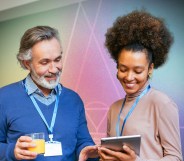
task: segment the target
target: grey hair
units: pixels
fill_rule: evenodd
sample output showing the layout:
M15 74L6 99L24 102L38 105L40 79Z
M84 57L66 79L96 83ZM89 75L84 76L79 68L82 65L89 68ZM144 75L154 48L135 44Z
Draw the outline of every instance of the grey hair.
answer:
M17 54L17 58L20 64L23 69L27 69L23 63L23 60L31 60L32 56L32 50L30 49L28 50L23 53L19 53Z
M32 28L31 28L26 31L22 37L20 42L19 53L17 54L17 58L20 64L23 69L27 69L24 64L23 61L24 60L31 60L32 58L32 47L37 43L44 40L49 40L53 38L55 38L61 43L59 36L58 30L55 29L48 26L37 26Z

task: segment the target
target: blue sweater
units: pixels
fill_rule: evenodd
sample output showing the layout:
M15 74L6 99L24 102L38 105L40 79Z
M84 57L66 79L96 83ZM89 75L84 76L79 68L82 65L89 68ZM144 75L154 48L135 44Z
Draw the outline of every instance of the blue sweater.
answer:
M30 133L37 132L44 132L46 136L46 141L48 141L48 131L46 126L38 113L31 100L25 91L21 81L4 87L0 89L0 161L9 161L16 160L14 154L14 150L15 144L18 138L23 135ZM63 156L45 157L39 154L35 161L74 161L78 157L80 152L83 147L90 145L95 145L89 133L85 116L84 106L82 101L78 94L71 90L64 87L62 87L62 91L60 95L59 101L59 105L55 123L53 131L54 136L54 140L59 141L62 143ZM48 106L45 105L37 101L49 125L51 121L54 106L55 102Z

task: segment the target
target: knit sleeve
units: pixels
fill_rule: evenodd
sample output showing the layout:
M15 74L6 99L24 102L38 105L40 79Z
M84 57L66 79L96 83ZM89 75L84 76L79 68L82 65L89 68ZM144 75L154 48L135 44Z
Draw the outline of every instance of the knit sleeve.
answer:
M178 161L182 160L181 151L181 143L180 136L179 123L179 119L178 108L176 104L171 100L162 105L165 107L161 108L158 125L159 125L159 132L160 136L161 144L163 148L164 158L165 159L161 161Z
M7 143L6 139L7 135L7 130L8 124L7 126L6 111L4 107L3 109L3 106L0 102L0 160L16 160L14 156L14 151L15 143Z
M78 105L79 111L78 115L79 113L79 118L78 116L79 121L77 133L77 141L76 150L77 156L78 158L81 151L84 147L94 145L94 143L92 139L87 126L87 122L86 120L84 106L82 100L79 100Z

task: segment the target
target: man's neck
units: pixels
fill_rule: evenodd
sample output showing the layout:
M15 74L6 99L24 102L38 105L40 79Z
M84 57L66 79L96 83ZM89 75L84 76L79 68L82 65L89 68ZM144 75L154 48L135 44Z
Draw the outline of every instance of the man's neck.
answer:
M45 97L46 96L47 96L51 93L52 89L48 89L40 86L38 85L37 85L40 90L41 90Z

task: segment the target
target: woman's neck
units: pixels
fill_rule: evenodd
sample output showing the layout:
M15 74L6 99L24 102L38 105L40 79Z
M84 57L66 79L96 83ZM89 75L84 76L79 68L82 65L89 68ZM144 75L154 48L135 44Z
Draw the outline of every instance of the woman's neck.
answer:
M142 93L144 89L148 86L149 82L147 81L142 88L135 93L131 94L126 94L126 101L130 101L134 100Z

